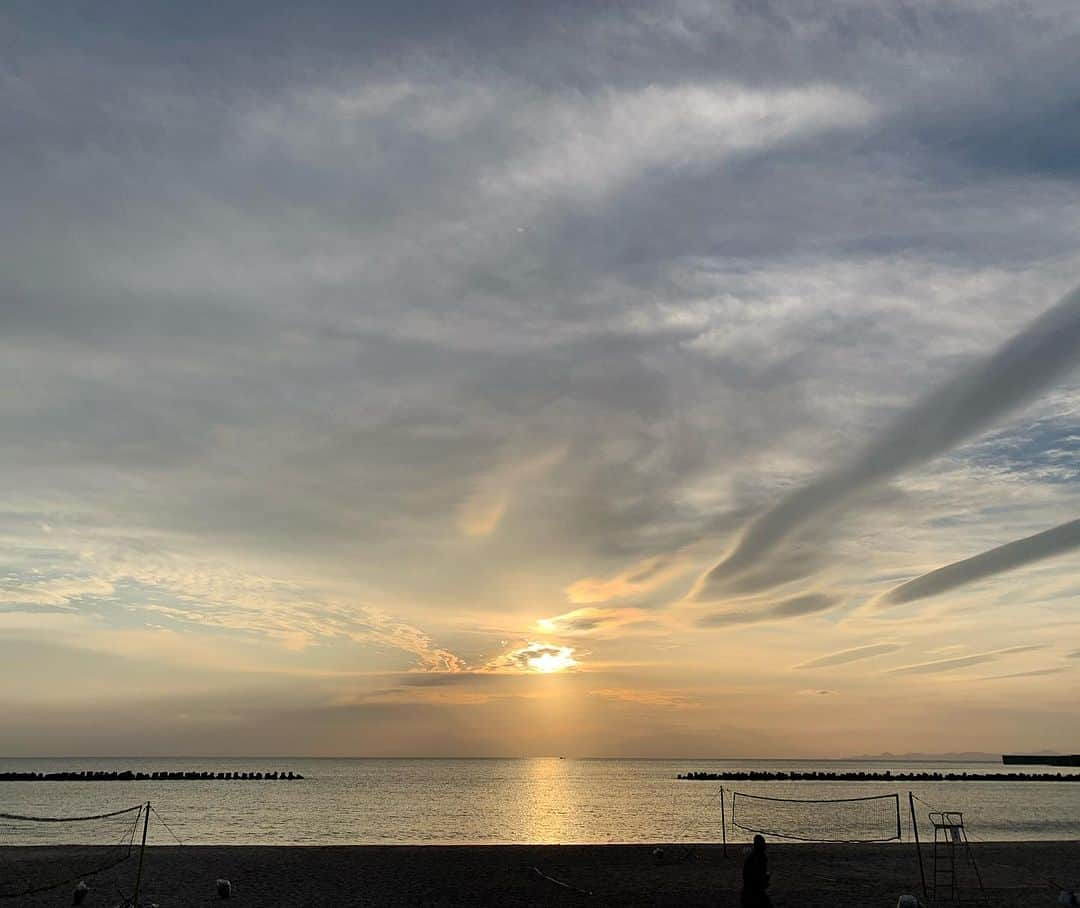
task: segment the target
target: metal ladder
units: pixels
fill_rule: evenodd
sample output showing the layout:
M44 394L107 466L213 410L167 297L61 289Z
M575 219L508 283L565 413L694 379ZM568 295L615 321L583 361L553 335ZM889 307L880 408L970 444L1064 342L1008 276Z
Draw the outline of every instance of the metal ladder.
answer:
M934 830L932 905L973 905L984 906L989 904L978 867L970 848L965 829L962 812L942 811L929 813L929 818Z

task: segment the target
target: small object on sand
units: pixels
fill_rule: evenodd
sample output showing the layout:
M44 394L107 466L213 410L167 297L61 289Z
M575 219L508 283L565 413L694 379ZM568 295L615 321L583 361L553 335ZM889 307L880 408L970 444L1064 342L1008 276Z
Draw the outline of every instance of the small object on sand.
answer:
M72 902L73 905L81 905L87 897L89 890L89 888L84 881L79 881L77 885L74 888Z
M591 896L593 892L576 887L573 885L550 876L543 872L537 867L533 867L534 872L542 878L562 888L582 894Z
M216 888L218 896L223 899L227 899L231 897L231 882L227 879L219 879L216 880Z
M899 897L897 908L918 908L918 901L915 896L908 894L904 894Z

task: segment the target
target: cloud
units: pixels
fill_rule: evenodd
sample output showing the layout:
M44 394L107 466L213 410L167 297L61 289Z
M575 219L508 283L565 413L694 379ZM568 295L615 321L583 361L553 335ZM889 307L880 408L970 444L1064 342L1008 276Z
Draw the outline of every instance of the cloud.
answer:
M812 659L794 666L794 670L805 670L829 667L849 663L892 653L904 648L904 644L894 643L880 643L855 647Z
M883 608L911 602L938 595L976 581L1070 551L1080 546L1080 518L1026 538L1014 541L974 556L931 571L895 587L876 599L873 604Z
M32 610L0 610L0 634L16 631L41 631L55 634L79 628L89 623L89 617L69 610L43 611L36 608Z
M1068 669L1060 666L1005 674L989 676L977 679L981 681L1015 679L1019 678L1040 677L1064 673Z
M399 677L399 683L408 687L455 687L489 683L497 677L493 674L485 672L467 670L452 672L436 672L414 673L405 674Z
M866 125L874 116L872 105L861 95L829 85L762 91L735 84L700 84L677 86L651 85L638 92L612 92L586 103L579 101L531 111L522 119L545 140L556 134L560 140L539 142L537 152L509 165L506 173L489 178L491 187L516 197L565 192L579 203L614 191L649 168L710 163L738 154L786 144L819 132Z
M605 700L668 709L689 709L699 705L694 698L682 693L663 690L635 688L604 688L589 690L588 694Z
M0 604L49 606L63 608L75 608L77 602L85 598L104 597L116 592L113 583L100 577L77 575L46 577L37 574L28 576L22 575L0 579Z
M839 604L840 598L826 594L812 593L793 597L765 607L713 612L698 619L697 624L702 627L717 627L780 620L801 617L826 611Z
M460 506L458 517L458 528L464 534L470 536L488 536L494 531L503 518L512 498L522 485L533 482L564 460L568 452L567 445L557 445L550 450L520 462L502 466L479 483L477 488Z
M1004 656L1035 651L1045 649L1044 645L1038 644L1017 646L965 656L908 665L886 670L886 674L912 675L941 673L956 670L997 660Z
M753 566L775 546L801 526L833 509L859 490L934 457L981 430L1023 402L1029 400L1080 362L1080 290L1074 290L990 355L959 373L894 420L853 462L814 481L787 496L747 527L730 553L703 577L705 587Z
M652 590L666 582L686 566L677 555L665 555L647 559L610 578L587 577L577 580L566 588L567 599L574 604L600 603L642 594Z
M586 607L548 618L537 619L536 628L545 634L564 635L582 635L599 634L610 635L631 625L639 624L646 612L633 608L600 608Z
M484 672L499 672L503 671L522 672L532 672L544 674L573 670L580 664L575 657L576 651L573 647L534 642L530 642L522 646L515 648L487 662L484 667Z

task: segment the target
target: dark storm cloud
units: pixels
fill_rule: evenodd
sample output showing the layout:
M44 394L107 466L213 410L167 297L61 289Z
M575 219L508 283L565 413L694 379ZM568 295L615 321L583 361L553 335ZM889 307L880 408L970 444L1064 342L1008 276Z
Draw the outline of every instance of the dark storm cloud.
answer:
M1017 540L924 574L894 588L875 600L875 604L884 607L902 604L941 594L973 582L1068 552L1080 546L1080 519L1078 519L1023 539Z

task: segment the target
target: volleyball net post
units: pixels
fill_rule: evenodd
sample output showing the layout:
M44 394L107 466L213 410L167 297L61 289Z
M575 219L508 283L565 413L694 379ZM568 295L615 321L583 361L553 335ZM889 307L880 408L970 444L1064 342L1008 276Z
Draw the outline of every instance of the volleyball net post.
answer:
M134 893L132 903L134 908L139 908L139 899L147 838L148 826L151 805L148 800L144 806L143 828Z
M720 800L722 827L722 856L727 857L727 840L725 794L724 786L720 786Z
M909 791L908 796L913 835L917 852L920 875L924 898L929 902L929 896L918 830L917 818L914 803L914 797L913 792Z

